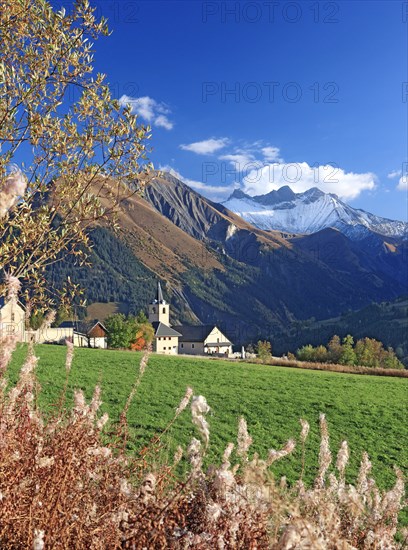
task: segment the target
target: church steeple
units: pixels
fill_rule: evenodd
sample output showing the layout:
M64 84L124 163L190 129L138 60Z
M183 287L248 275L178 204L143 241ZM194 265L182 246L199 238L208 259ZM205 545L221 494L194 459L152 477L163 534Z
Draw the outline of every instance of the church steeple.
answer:
M160 280L157 284L156 298L150 303L149 308L149 320L151 323L156 322L160 322L168 326L169 326L169 306L164 299L161 287Z
M166 304L166 301L164 300L161 285L159 280L157 284L156 298L152 300L151 304Z
M163 300L163 295L161 287L160 281L158 281L157 290L157 299L156 297L157 302L161 304L161 303L165 303L164 298Z

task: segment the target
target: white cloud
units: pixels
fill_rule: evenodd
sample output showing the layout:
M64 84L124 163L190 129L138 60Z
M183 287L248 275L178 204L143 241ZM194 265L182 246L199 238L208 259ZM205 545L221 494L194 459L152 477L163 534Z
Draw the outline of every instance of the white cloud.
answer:
M317 187L327 193L333 193L344 199L354 199L359 196L362 191L375 189L376 183L376 176L372 173L360 173L346 172L342 169L327 165L312 167L305 162L297 163L277 163L266 164L258 169L251 170L243 179L243 190L247 193L253 195L265 194L281 187L287 185L295 192L303 192L313 187Z
M402 170L396 170L389 172L387 176L389 179L393 179L401 176L402 174Z
M219 157L219 160L224 160L229 162L237 172L243 174L262 166L267 162L284 162L280 157L280 151L278 147L270 146L269 145L265 146L259 141L251 143L247 143L239 147L235 147L232 153L225 154Z
M391 172L386 176L390 179L400 178L399 179L396 189L400 191L407 191L408 189L408 173L403 174L403 170L399 169L401 170L395 170Z
M228 161L238 172L244 171L248 167L252 167L255 160L255 157L251 154L244 151L240 151L242 152L237 152L233 154L228 154L220 156L218 160L223 160Z
M223 200L228 197L231 193L237 186L237 184L222 186L217 186L209 185L199 181L190 179L183 176L175 169L168 165L160 165L159 168L160 171L167 172L179 179L184 183L190 187L201 193L205 196L215 201Z
M132 109L132 113L139 115L149 123L170 130L174 127L174 122L170 121L167 115L171 113L170 109L163 103L159 102L148 96L145 96L137 98L133 98L123 94L119 100L119 104L123 106L130 104Z
M217 157L219 161L225 161L232 169L221 166L212 166L219 169L211 175L218 175L219 179L224 185L214 186L180 177L184 182L206 195L210 193L216 196L215 200L221 200L219 195L225 195L238 186L237 182L242 182L241 186L242 190L250 195L262 195L286 185L290 187L294 192L303 192L313 187L317 187L326 193L333 193L346 200L356 199L362 192L375 190L377 182L377 176L371 172L361 173L347 172L342 168L329 165L310 166L307 162L287 163L281 156L280 148L261 141L231 143L228 138L212 138L202 141L180 145L181 149L191 151L202 155L211 154L230 145L228 149ZM407 181L402 176L397 189L407 189ZM234 183L230 185L225 184L226 180L234 175ZM401 173L390 172L389 177L401 176Z
M209 139L189 144L181 144L180 147L183 150L190 151L195 153L204 155L211 154L225 147L229 142L228 138L211 138Z
M174 125L173 122L169 121L169 119L164 115L160 115L158 116L157 116L154 122L156 126L166 128L164 129L170 130L172 129Z
M265 160L269 162L283 162L283 159L280 158L280 149L276 147L270 146L266 146L268 147L263 147L261 150Z
M398 190L403 191L408 191L408 175L406 175L400 177L397 187Z
M210 198L214 195L218 196L217 200L221 200L226 197L230 195L233 190L238 186L236 185L219 186L209 185L198 181L185 178L182 178L182 181L192 188L201 192L206 196ZM222 195L222 197L219 196Z

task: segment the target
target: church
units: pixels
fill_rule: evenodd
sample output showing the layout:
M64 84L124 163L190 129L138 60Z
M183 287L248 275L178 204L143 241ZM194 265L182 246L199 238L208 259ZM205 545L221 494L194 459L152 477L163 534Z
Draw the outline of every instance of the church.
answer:
M158 282L156 298L149 305L149 321L153 325L154 331L153 351L157 353L164 354L212 355L227 356L232 353L232 343L220 330L216 325L179 325L172 327L170 324L170 305L164 300L160 282Z

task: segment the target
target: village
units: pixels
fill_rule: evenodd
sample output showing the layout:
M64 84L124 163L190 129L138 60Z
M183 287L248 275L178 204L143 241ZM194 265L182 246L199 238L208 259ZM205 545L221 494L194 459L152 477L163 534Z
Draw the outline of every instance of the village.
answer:
M408 3L375 0L292 2L137 0L0 0L0 550L12 550L408 550L408 261L408 168L406 144L408 89L406 82Z
M233 344L216 325L190 325L184 324L172 326L170 322L170 304L165 301L160 283L158 281L156 295L148 307L148 320L154 328L153 352L165 355L192 355L203 356L208 355L230 357L233 353ZM0 336L14 335L18 342L54 344L63 344L67 339L77 347L108 349L108 332L102 321L96 319L81 321L77 320L64 321L56 327L45 326L36 330L30 328L25 306L22 302L0 298Z

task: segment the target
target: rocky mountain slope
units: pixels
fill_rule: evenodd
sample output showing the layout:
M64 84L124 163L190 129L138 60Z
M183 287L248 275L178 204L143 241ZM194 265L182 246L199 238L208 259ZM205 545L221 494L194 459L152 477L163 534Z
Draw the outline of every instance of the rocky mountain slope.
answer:
M261 229L307 234L313 233L329 227L336 228L353 240L365 239L373 233L388 237L403 238L408 239L408 223L386 219L352 207L348 205L333 194L326 194L315 187L303 193L294 193L287 185L277 190L264 195L251 197L240 190L235 190L223 205L250 223Z
M223 263L234 259L244 278L245 270L251 267L257 271L257 280L250 283L262 291L260 301L273 311L274 317L285 311L282 321L291 317L304 318L313 310L312 316L325 319L329 310L341 312L348 308L356 309L373 301L381 300L383 295L388 295L387 299L398 296L407 291L407 272L406 261L407 243L396 237L387 237L371 231L366 233L364 239L352 240L338 230L329 228L310 235L291 235L286 232L260 230L227 209L225 204L221 205L210 201L191 189L175 177L166 174L156 178L146 189L145 198L152 206L185 232L206 244L208 249L220 252ZM277 192L279 200L292 197L292 192L288 187ZM249 294L247 301L252 302Z
M205 198L174 177L165 174L155 178L146 188L144 198L132 197L123 202L119 218L120 231L116 235L106 228L96 228L91 236L94 246L91 268L77 267L70 263L56 264L49 276L56 282L68 275L83 285L89 303L107 304L107 310L112 311L112 302L124 311L137 312L146 306L154 292L154 283L158 279L162 280L166 297L172 304L173 322L217 323L237 345L288 333L295 324L311 318L322 320L384 300L392 300L407 292L406 246L395 239L378 235L375 242L353 241L336 229L327 229L311 235L292 235L256 228L226 208Z

